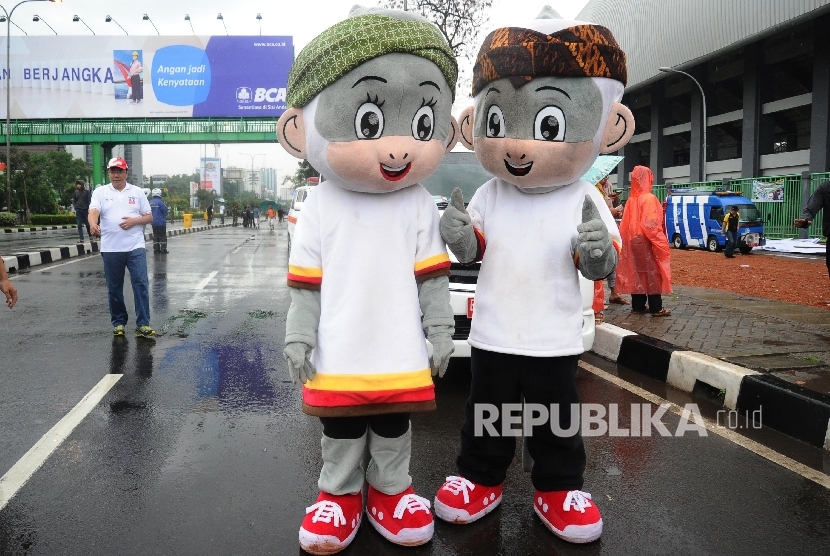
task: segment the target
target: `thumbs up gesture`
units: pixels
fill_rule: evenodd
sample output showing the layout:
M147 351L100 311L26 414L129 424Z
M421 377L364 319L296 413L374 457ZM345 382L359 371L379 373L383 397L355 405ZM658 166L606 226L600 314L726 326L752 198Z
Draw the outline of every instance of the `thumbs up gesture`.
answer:
M440 231L442 238L459 261L463 263L472 262L475 258L478 246L473 229L470 216L464 205L463 194L460 188L456 187L452 192L451 199L440 220Z
M582 206L582 223L577 226L578 235L577 240L577 249L579 256L579 267L584 277L590 280L598 280L603 279L613 271L617 263L617 253L613 247L610 234L600 215L599 211L589 195L586 195Z

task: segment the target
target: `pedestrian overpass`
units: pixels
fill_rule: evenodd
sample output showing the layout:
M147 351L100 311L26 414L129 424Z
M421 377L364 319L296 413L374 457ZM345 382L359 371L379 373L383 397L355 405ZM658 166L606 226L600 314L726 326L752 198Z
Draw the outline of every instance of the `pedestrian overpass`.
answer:
M277 117L264 118L171 118L52 120L12 120L9 126L11 145L57 144L90 144L92 148L93 183L104 183L104 161L110 159L113 146L119 144L208 144L231 143L258 143L277 142L276 129ZM0 127L6 134L5 121Z

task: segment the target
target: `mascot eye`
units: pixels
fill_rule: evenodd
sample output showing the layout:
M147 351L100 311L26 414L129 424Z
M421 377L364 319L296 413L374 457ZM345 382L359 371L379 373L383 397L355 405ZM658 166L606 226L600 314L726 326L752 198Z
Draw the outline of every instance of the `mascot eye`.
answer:
M421 141L428 141L432 138L434 131L434 113L432 107L427 105L428 106L422 106L416 113L412 122L412 133L414 138Z
M366 102L359 107L355 117L355 131L359 139L376 139L380 137L382 133L384 125L384 120L383 113L378 105L371 102Z
M502 111L498 105L492 105L489 109L487 119L486 137L500 138L505 136L505 131Z
M534 127L534 139L545 141L564 141L565 131L566 128L564 115L561 109L555 106L547 106L537 113L535 120Z

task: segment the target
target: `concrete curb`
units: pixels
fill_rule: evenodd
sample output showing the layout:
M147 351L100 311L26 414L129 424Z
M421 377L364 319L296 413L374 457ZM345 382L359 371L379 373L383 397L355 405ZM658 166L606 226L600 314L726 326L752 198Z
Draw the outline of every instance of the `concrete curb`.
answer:
M20 253L10 256L4 256L0 257L4 261L7 271L11 272L78 256L100 252L100 246L98 241L87 241L82 243L60 246L49 249ZM185 229L168 230L167 235L169 237L229 226L232 224L217 224L217 225L193 227ZM144 233L145 241L152 241L153 233Z
M75 225L45 226L28 226L23 227L11 228L4 228L3 231L5 233L23 233L30 232L32 233L42 231L56 230L63 229L74 229L78 227Z
M688 393L693 391L698 382L725 392L724 407L744 415L752 415L754 411L762 408L762 424L830 452L830 397L788 382L775 376L767 375L703 354L686 350L680 347L609 324L597 325L593 353Z

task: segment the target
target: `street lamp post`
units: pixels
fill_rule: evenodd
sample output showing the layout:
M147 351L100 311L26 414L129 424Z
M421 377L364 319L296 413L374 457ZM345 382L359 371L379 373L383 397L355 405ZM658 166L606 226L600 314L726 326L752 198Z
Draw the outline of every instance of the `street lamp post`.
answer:
M105 20L105 22L115 22L118 27L126 34L124 35L129 35L129 33L113 18L109 15L106 15Z
M256 156L268 156L264 153L259 153L251 155L252 154L244 153L236 153L238 154L251 157L251 177L252 175L251 181L252 189L253 191L253 185L254 165L254 160Z
M703 154L702 165L702 181L707 181L707 173L706 169L707 165L707 116L705 95L702 87L698 81L691 74L681 71L666 67L660 67L658 71L669 73L676 73L684 75L692 80L696 84L700 91L702 99L703 122L702 131Z
M222 21L223 25L224 28L226 32L226 37L228 34L227 28L222 15L220 11L217 16L217 19Z
M259 24L259 34L261 37L262 33L262 29L261 24L262 17L260 13L257 13L256 19L258 20Z
M194 36L195 36L195 31L192 24L189 14L186 14L184 18L190 25Z
M59 2L63 0L22 0L13 7L9 13L2 5L0 7L5 15L5 19L7 23L7 37L6 41L7 45L6 60L6 124L5 128L6 150L6 181L7 203L7 210L11 211L11 194L10 177L11 171L10 148L10 94L11 82L10 59L10 40L11 18L16 8L25 3L36 1L44 1Z

